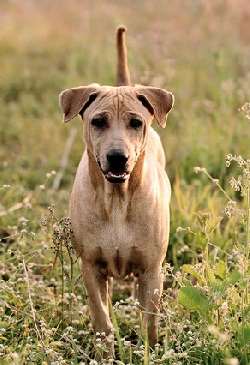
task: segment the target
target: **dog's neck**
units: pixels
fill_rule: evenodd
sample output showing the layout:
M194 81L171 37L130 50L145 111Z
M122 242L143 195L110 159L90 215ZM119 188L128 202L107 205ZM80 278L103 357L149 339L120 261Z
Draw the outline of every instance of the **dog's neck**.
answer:
M129 202L137 188L141 185L143 177L143 169L145 157L145 151L143 150L139 156L134 167L134 168L129 177L124 183L118 184L113 184L107 181L101 171L91 151L87 150L89 167L89 172L91 183L94 189L98 196L98 199L109 205L113 200L118 198L122 205L122 201Z

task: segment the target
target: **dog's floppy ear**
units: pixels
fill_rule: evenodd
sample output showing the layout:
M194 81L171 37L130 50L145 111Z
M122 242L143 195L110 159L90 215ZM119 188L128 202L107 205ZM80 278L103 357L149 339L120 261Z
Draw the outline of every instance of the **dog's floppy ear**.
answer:
M155 118L159 125L164 128L166 125L166 119L168 112L172 109L174 102L174 96L172 93L160 88L136 85L135 87L137 95L137 97L142 103Z
M59 96L59 104L64 114L64 122L67 122L74 118L78 114L82 115L87 108L96 98L98 94L98 90L99 84L92 84L88 86L84 86L68 89L62 91Z

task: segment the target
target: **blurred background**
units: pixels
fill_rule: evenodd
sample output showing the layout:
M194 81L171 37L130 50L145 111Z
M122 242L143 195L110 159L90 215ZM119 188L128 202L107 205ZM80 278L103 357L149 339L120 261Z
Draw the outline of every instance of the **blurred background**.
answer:
M160 131L167 155L167 167L172 180L178 175L189 183L194 179L193 166L205 165L216 177L225 175L224 156L228 152L246 154L249 150L249 122L238 109L249 100L250 62L250 8L248 0L218 0L210 1L194 0L158 1L157 5L151 1L118 1L42 0L6 1L0 0L0 101L1 105L0 122L0 180L5 184L20 182L30 189L41 183L45 173L51 170L57 170L70 128L77 126L79 133L75 141L61 186L72 182L74 172L82 151L81 124L80 119L64 126L58 104L58 94L62 89L94 82L112 85L115 81L116 62L115 29L120 23L128 27L128 43L130 71L134 82L167 88L175 94L176 101L166 129Z

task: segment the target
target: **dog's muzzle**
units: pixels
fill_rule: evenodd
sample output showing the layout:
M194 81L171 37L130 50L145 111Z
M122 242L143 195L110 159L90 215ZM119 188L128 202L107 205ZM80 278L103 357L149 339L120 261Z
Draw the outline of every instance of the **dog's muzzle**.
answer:
M124 183L128 177L129 175L128 171L127 170L127 165L128 157L123 151L117 150L111 150L107 155L107 170L105 171L101 171L103 172L106 179L111 183Z

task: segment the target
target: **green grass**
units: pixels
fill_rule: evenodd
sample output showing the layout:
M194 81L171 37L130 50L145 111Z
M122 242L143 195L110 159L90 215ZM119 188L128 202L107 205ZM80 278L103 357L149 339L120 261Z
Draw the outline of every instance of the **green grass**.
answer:
M105 349L102 334L95 335L90 323L86 295L80 275L78 261L71 247L67 216L69 195L77 165L83 149L81 120L63 125L58 105L58 94L63 88L94 82L113 85L115 72L114 30L119 23L125 23L129 30L128 36L130 69L135 82L164 87L174 92L176 103L165 130L158 129L167 155L167 170L172 183L171 224L170 244L164 269L166 279L160 318L159 344L152 350L140 332L140 316L135 302L116 283L112 316L116 330L116 364L219 364L250 364L250 296L249 292L250 202L249 160L244 163L239 157L227 167L225 161L226 155L231 154L249 159L250 124L247 113L239 109L250 100L250 59L248 21L246 16L247 0L242 0L236 3L216 2L206 3L174 1L170 3L160 0L157 7L149 1L135 2L97 1L92 4L75 0L71 2L33 3L27 1L1 4L0 55L0 233L0 348L1 364L87 364L105 354ZM77 132L59 190L53 190L54 171L58 171L71 128L76 128ZM4 240L5 231L12 236ZM243 182L232 181L240 176Z

